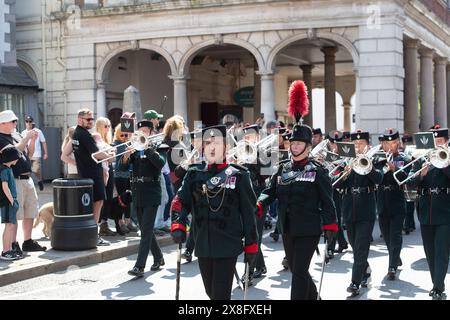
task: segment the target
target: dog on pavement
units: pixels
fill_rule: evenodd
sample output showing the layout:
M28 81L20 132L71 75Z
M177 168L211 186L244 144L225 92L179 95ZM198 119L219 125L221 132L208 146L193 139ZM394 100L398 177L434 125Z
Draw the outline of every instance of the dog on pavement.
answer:
M44 224L43 230L44 235L48 238L50 238L51 234L51 230L54 220L54 211L53 202L48 202L41 206L39 210L38 215L35 220L33 227L33 228L37 227L42 221Z
M126 210L130 210L130 205L132 201L132 194L130 190L126 190L126 191L117 196L112 199L111 207L110 216L115 222L116 230L120 230L119 220L123 218L123 215L128 211Z

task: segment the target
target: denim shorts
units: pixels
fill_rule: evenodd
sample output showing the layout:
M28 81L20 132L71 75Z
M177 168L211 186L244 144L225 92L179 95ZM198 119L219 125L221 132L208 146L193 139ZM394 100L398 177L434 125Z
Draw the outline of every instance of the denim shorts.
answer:
M17 224L17 219L16 215L19 206L17 200L15 200L13 205L10 205L3 207L0 208L1 214L1 222L4 223L8 223Z

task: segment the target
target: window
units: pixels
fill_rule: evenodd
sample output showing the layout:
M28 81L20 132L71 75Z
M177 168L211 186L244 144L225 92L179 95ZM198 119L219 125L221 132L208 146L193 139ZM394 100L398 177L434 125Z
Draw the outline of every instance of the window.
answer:
M20 94L0 93L0 111L8 110L12 110L16 115L19 119L17 125L17 131L20 132L25 129L24 120L24 95Z

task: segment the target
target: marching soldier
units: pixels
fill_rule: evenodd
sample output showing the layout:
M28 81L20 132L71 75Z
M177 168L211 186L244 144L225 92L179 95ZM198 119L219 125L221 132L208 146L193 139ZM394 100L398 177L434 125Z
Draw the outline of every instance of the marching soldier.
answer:
M355 172L351 166L347 166L343 174L345 175L335 186L344 190L342 203L343 221L347 228L347 233L350 244L353 249L354 262L352 272L352 280L346 291L357 296L360 292L360 285L367 288L367 283L370 276L370 268L367 260L369 252L371 238L376 216L376 201L375 192L376 186L382 182L383 177L383 173L374 167L368 175L361 175ZM355 145L357 154L364 154L369 146L369 132L363 132L360 130L351 134L351 139Z
M161 198L162 194L160 182L161 171L166 161L166 155L162 145L161 148L157 150L151 147L141 151L130 150L130 153L125 153L121 160L121 169L124 170L130 165L132 165L132 171L131 186L133 197L132 204L135 208L141 232L141 238L139 246L138 256L134 267L127 274L141 278L144 274L144 271L149 251L151 250L154 259L154 263L151 267L152 272L158 270L164 263L163 255L154 235L153 230L156 215L158 207L161 203ZM138 122L138 130L144 133L146 137L150 136L153 129L153 123L147 120Z
M380 229L387 246L389 253L388 279L395 280L397 267L402 265L400 254L402 246L402 233L403 223L406 212L406 202L403 190L394 179L393 174L396 170L406 165L410 160L403 154L399 153L399 134L397 130L393 129L389 129L384 132L382 139L382 145L384 152L392 155L392 161L380 161L376 166L384 172L384 176L382 182L378 187L377 202ZM400 179L406 179L407 173L400 171Z
M438 300L445 299L445 287L444 283L449 264L450 246L450 166L439 169L430 164L423 163L422 167L412 169L410 175L425 167L411 182L414 185L418 186L418 193L419 197L418 208L418 214L425 253L433 283L433 287L429 294L433 299ZM429 131L434 133L435 141L435 145L444 147L446 151L449 138L448 128L440 128L438 125Z
M188 158L175 168L174 173L179 180L179 181L183 181L188 169L192 167L200 168L204 168L206 165L202 153L202 130L195 130L190 133L192 144L192 149L190 154ZM192 218L191 219L189 233L186 243L186 248L181 257L189 262L193 261L192 260L192 254L194 250L195 245L194 228L194 224Z
M331 259L335 250L336 243L337 241L339 246L337 252L341 253L348 248L348 244L344 236L344 230L342 224L342 196L343 190L339 188L333 188L333 199L335 204L337 217L338 229L337 237L329 244L329 250L328 254ZM331 131L327 133L326 139L328 139L328 150L334 153L337 153L337 147L336 142L342 142L343 136L342 132L338 131ZM337 170L338 175L340 171Z
M328 242L332 240L337 229L335 208L333 203L331 181L328 176L328 172L320 164L309 157L312 144L312 131L309 126L298 124L294 126L290 142L290 159L281 162L277 171L271 178L268 188L263 191L258 200L257 206L260 212L277 198L278 201L279 224L290 270L292 275L291 299L317 299L317 289L308 271L311 259L319 242L322 231L324 229ZM291 86L290 91L289 114L296 117L298 123L308 112L308 102L306 87L302 81L295 81Z
M316 147L323 139L323 134L321 128L316 128L312 130L313 135L312 140L312 148Z
M255 208L256 198L252 189L250 177L248 171L244 167L226 163L226 144L225 140L226 126L220 125L203 129L203 154L208 165L204 168L190 168L184 178L182 185L172 203L172 237L176 243L183 243L186 238L186 229L187 217L190 212L193 217L195 233L195 253L198 259L201 274L206 292L211 299L230 300L234 273L237 258L244 249L245 255L244 262L253 265L258 249L257 243L258 239L255 217L256 207Z
M414 217L415 207L415 201L408 201L407 199L406 204L406 214L403 227L403 231L404 231L406 235L415 230L415 221ZM413 144L413 137L410 135L404 134L402 138L401 139L402 142L401 151L404 152L407 146Z

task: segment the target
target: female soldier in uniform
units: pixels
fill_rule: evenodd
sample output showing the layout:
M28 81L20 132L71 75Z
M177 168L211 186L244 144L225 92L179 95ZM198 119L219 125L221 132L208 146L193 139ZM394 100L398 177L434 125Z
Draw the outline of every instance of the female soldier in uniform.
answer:
M324 229L328 241L331 242L337 229L335 208L333 202L331 181L328 176L328 172L318 163L309 158L312 142L312 131L309 126L298 124L294 126L290 142L290 159L280 162L278 170L270 179L269 187L263 191L258 200L257 207L261 211L276 199L278 199L278 219L289 266L292 274L291 300L303 299L313 300L318 298L317 290L309 272L310 261L319 242L322 231ZM295 116L298 123L308 112L308 101L305 84L301 81L295 81L291 86L289 94L289 114Z
M258 248L257 244L258 238L255 219L255 209L256 198L252 188L248 171L244 167L226 163L226 145L225 141L226 125L214 126L203 130L203 153L208 164L205 168L189 168L181 186L172 202L172 237L177 244L185 241L187 217L190 212L193 217L195 233L195 254L198 258L199 267L207 295L213 300L230 300L234 273L237 257L245 250L245 263L253 264ZM242 240L244 236L244 245Z

